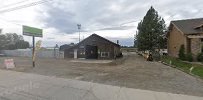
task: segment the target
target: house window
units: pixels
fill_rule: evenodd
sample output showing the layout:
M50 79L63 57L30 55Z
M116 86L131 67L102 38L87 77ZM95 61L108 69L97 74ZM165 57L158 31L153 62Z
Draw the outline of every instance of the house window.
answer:
M191 53L191 39L189 37L187 40L187 53Z
M101 57L109 57L109 52L101 52Z
M203 52L203 38L201 38L201 52Z

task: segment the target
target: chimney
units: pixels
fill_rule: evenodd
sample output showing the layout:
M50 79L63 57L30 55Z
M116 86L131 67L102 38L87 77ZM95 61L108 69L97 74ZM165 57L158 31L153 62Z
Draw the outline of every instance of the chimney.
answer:
M117 44L119 44L119 40L117 40Z

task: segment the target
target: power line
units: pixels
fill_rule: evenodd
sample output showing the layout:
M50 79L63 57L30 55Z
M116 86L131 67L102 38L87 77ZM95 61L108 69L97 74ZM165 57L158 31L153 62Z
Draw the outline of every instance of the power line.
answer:
M24 0L22 1L18 1L20 2L13 3L6 5L1 6L0 9L6 8L16 5L21 4L25 2L28 2L30 0Z
M42 0L40 1L34 2L27 4L15 7L9 9L1 10L0 9L0 13L11 12L12 11L21 9L33 6L41 4L47 2L47 1Z
M54 0L39 0L41 1L34 2L27 4L15 7L9 9L1 10L0 9L0 13L10 12L13 11L21 9L30 7L34 6L48 2L52 1Z
M30 7L41 4L51 1L54 1L52 0L38 0L40 1L30 3L28 4L23 5L14 7L9 9L1 10L0 9L0 13L3 13L12 11L25 8ZM1 17L0 18L2 21L11 23L16 25L23 26L22 24L15 23L13 22L8 20ZM18 3L9 4L8 6L10 6L20 4L28 1L30 0L23 0L25 1L16 2ZM2 7L0 7L0 8L4 8Z
M16 23L13 22L5 19L1 17L0 18L2 21L9 22L9 23L14 24L19 26L23 26L23 25Z

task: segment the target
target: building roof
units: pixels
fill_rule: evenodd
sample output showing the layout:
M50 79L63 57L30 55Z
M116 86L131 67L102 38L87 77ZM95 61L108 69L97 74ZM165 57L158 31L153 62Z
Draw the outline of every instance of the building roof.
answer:
M70 48L71 46L67 44L63 44L65 45L60 46L59 50L61 51L65 51L63 50Z
M85 39L83 40L79 43L76 45L81 45L79 44L84 43L82 42L89 38L94 37L94 36L102 39L103 40L108 42L116 46L120 46L120 45L113 42L107 39L96 34L93 34L91 35Z
M67 48L66 50L74 48L78 46L84 42L86 40L92 37L96 37L100 38L105 41L116 46L120 47L120 45L113 42L107 39L96 34L93 34L83 40L77 44L71 47L72 48Z
M171 21L171 23L170 28L171 26L171 25L175 25L177 28L185 34L194 34L203 33L203 18L198 18L194 19L190 19L182 20Z
M68 49L74 46L74 43L70 43L72 44L67 44L61 45L59 49L61 51L65 51L63 50Z

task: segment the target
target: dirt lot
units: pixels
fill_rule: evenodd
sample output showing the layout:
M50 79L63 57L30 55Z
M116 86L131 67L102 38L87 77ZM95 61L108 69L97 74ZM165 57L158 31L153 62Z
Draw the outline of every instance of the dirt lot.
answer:
M23 72L40 74L45 75L59 77L75 79L94 82L107 84L127 87L141 89L151 90L165 92L177 93L191 95L199 96L203 96L203 81L178 70L167 66L157 62L149 62L145 61L142 57L134 53L131 53L127 56L125 56L125 60L121 60L114 61L110 63L104 63L100 64L94 63L80 63L76 60L74 63L72 59L38 59L35 69L31 67L31 58L13 57L17 67L14 70ZM3 70L3 60L7 58L1 56L0 61L0 66ZM122 61L122 63L118 62Z

